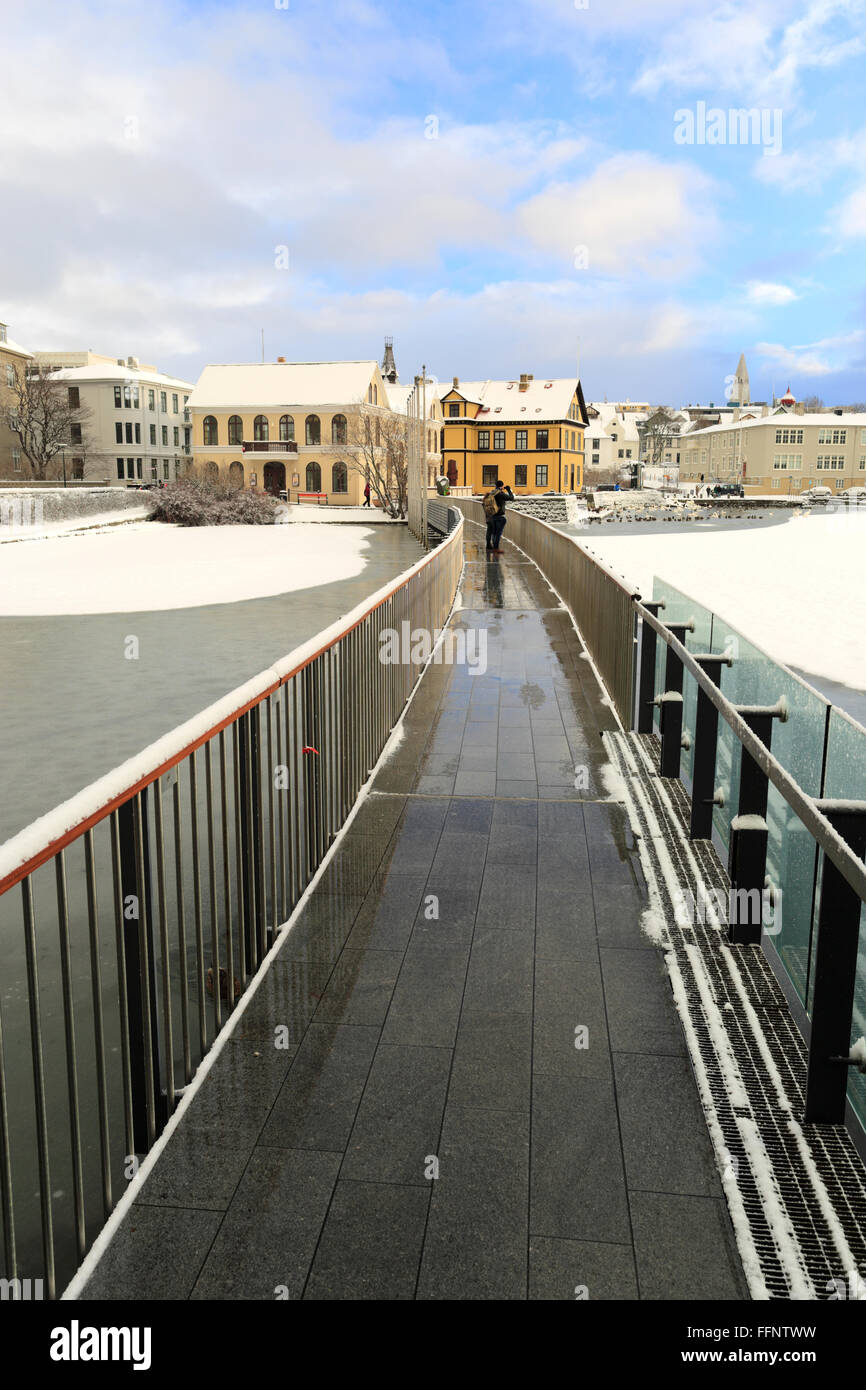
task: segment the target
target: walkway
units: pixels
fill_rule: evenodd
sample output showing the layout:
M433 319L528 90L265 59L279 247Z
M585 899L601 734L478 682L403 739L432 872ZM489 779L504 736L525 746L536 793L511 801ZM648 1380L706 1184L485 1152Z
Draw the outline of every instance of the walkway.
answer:
M659 953L638 926L647 895L624 809L607 798L601 731L614 726L570 622L536 569L507 543L502 558L487 560L469 523L462 608L452 622L487 633L487 673L471 676L464 667L430 667L405 718L405 737L367 799L88 1285L84 1297L198 1299L574 1299L583 1288L591 1299L736 1299L748 1297L697 1092Z

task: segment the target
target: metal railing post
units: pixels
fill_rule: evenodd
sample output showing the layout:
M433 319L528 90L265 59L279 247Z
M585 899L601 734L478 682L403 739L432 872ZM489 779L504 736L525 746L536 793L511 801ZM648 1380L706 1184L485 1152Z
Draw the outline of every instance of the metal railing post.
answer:
M652 733L653 725L654 689L657 642L657 634L649 624L641 622L640 661L638 688L638 705L636 731L643 734ZM655 615L664 607L664 599L658 601L646 602L642 605Z
M660 774L663 778L679 778L682 744L683 700L682 696L684 672L682 661L673 647L668 646L666 652L664 683L664 692L659 696L661 745ZM695 630L693 620L665 625L666 629L684 643L686 632Z
M732 821L728 865L732 889L738 895L744 891L750 901L753 893L762 894L765 888L768 829L766 818L769 786L768 776L744 746L741 751L738 810ZM787 719L787 706L781 701L774 707L734 706L752 733L770 750L773 718ZM756 944L760 942L762 929L761 914L749 913L745 922L734 920L729 922L728 940L736 944Z
M146 1153L152 1144L151 1128L157 1134L166 1118L161 1090L161 1074L157 1025L157 1001L154 962L152 922L149 901L149 857L145 791L139 794L139 815L140 827L136 827L134 798L124 803L117 810L118 846L126 985L126 998L120 1003L126 1010L128 1026L133 1134L136 1154ZM149 1098L152 1094L154 1109L152 1124L149 1115ZM136 842L140 828L142 854L139 858ZM142 951L142 939L147 943Z
M844 1124L845 1109L862 902L856 891L846 881L826 855L824 859L815 953L812 1016L805 1098L805 1123ZM866 855L866 804L819 801L816 805L827 817L833 827L861 859Z
M714 800L719 712L704 690L698 686L697 696L690 827L690 839L711 839ZM694 658L715 684L720 686L722 664L731 664L732 657L712 654L699 654Z

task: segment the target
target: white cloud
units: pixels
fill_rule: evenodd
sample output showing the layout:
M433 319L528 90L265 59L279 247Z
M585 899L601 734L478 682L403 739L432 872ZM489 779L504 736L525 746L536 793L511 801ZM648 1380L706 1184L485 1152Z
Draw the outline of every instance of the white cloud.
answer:
M617 155L605 161L586 178L572 183L556 182L521 206L519 220L530 241L559 258L564 266L573 263L576 247L586 247L589 269L617 275L653 275L664 279L689 275L700 263L719 230L712 204L713 185L704 175L684 164L669 165L648 155Z
M776 306L788 304L798 299L797 293L790 287L783 284L753 280L749 282L746 287L748 301L760 305Z
M814 343L789 347L776 343L758 342L753 350L766 361L777 364L791 373L803 377L828 375L847 369L861 352L866 341L866 331L856 330L848 334L825 338Z

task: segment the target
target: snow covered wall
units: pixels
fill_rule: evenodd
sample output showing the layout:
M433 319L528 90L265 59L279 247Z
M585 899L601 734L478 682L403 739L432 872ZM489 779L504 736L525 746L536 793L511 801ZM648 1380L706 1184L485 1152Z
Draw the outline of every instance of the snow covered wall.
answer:
M108 516L114 519L127 512L132 516L144 516L154 508L149 492L122 487L98 488L74 487L29 488L0 488L0 526L19 528L42 528L70 523L80 519L86 521Z

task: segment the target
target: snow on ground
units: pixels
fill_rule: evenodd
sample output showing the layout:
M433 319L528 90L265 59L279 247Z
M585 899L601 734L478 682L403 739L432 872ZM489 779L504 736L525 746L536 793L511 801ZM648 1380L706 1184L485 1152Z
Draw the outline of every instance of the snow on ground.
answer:
M185 528L150 522L0 546L0 616L34 616L148 611L194 607L266 597L355 577L365 569L364 546L373 533L368 527L282 526L233 526Z
M670 534L608 534L606 530L595 530L581 544L607 561L647 598L652 595L654 575L683 591L698 603L714 611L776 660L862 691L866 683L866 514L797 513L785 524L765 528L688 532L671 527Z
M37 525L22 522L18 525L14 522L0 526L0 543L22 542L38 540L66 535L90 529L144 520L148 518L153 505L144 504L140 507L90 514L85 514L62 520L57 520Z

